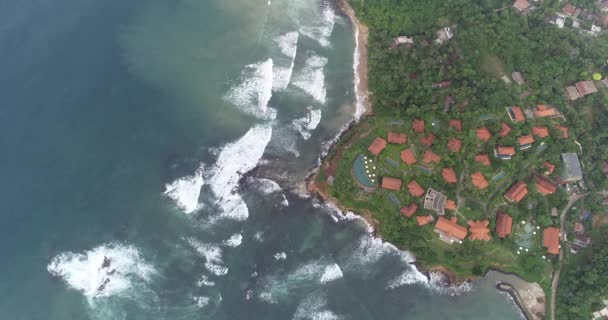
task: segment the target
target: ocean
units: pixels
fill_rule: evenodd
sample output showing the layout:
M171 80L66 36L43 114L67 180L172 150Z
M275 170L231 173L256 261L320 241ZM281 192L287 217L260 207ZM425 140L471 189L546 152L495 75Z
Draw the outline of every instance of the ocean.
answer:
M0 144L3 148L0 191L0 319L458 319L518 319L522 317L514 302L485 279L457 286L444 286L440 274L424 275L415 268L413 255L373 237L370 227L352 214L343 214L301 192L300 184L342 129L362 112L357 106L353 70L355 42L351 23L328 2L317 0L106 0L0 0Z

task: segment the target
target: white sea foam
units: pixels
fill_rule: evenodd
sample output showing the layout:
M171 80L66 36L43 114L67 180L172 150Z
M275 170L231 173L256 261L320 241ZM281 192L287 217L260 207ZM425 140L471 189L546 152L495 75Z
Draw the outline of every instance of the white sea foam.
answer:
M269 151L274 154L283 155L288 154L293 156L297 158L301 155L297 145L299 136L296 133L291 126L280 126L276 127L273 133L271 141L269 145Z
M242 242L242 238L243 238L241 234L234 234L228 239L224 241L224 244L230 247L236 247L240 246Z
M137 283L148 282L156 271L153 267L145 261L137 249L132 246L112 243L103 245L82 253L66 252L54 257L48 265L47 270L51 275L60 277L72 288L79 291L92 303L95 298L125 294Z
M199 209L199 201L198 201L204 181L202 175L204 169L204 165L201 165L194 175L180 178L165 186L165 190L164 194L174 200L179 207L183 209L186 213L190 213Z
M202 296L196 296L192 297L193 300L196 304L198 308L202 308L208 305L210 300L208 297Z
M282 198L281 205L285 207L288 207L289 206L289 202L287 198L284 194L281 194Z
M312 107L308 107L308 112L305 117L293 120L292 123L295 129L300 133L304 140L308 140L311 135L311 131L315 130L319 124L321 120L321 110L317 109L312 109Z
M389 281L388 286L387 284L387 289L395 289L403 286L410 285L418 283L427 283L427 279L425 275L421 273L415 268L412 270L407 270L402 273L393 279Z
M225 97L227 101L233 104L241 111L259 118L268 119L274 119L276 116L276 110L272 110L268 108L268 103L272 95L273 79L273 60L269 59L265 61L245 66L238 82L230 89Z
M201 275L201 276L197 282L197 284L196 282L197 287L207 286L208 287L216 285L214 284L216 283L208 279L209 278L205 275Z
M334 26L336 17L334 12L328 3L324 3L322 15L321 20L315 21L311 24L303 25L300 29L300 33L305 36L310 38L318 42L321 46L326 47L330 47L330 41L329 39L333 31Z
M301 89L323 105L326 101L326 96L325 77L324 68L328 61L327 58L316 55L313 55L307 58L305 65L295 78L293 82L293 85Z
M289 32L274 39L283 54L289 58L289 63L285 65L279 65L275 64L273 68L273 82L272 89L276 91L286 89L288 86L293 72L294 62L297 50L297 44L299 35L298 32Z
M268 195L276 192L280 192L283 190L282 189L278 183L272 180L264 178L259 178L261 179L256 179L255 182L256 183L258 188L263 194Z
M339 279L343 277L343 273L339 266L335 263L326 267L325 266L325 270L320 279L321 284L322 283L326 283Z
M279 260L284 260L288 257L287 256L285 252L278 252L273 255L274 259L278 261Z
M190 237L187 241L206 261L204 265L207 270L213 274L217 276L222 276L228 273L228 268L223 265L222 256L222 250L218 245L203 243Z
M353 62L354 84L354 90L356 97L355 119L357 122L366 110L364 103L364 98L361 93L359 89L360 83L361 82L359 72L360 58L360 54L359 33L359 29L357 24L353 21L354 26L355 24L355 47L353 57Z
M216 202L222 211L221 217L242 221L248 218L248 208L240 196L235 191L242 175L255 168L258 162L262 156L272 136L272 126L265 124L261 124L253 127L242 137L238 140L232 143L226 144L219 153L216 163L208 174L209 178L207 178L212 191L216 197Z
M313 292L301 301L296 310L292 319L295 320L303 319L318 320L336 320L344 318L327 309L327 298L325 293Z
M292 32L289 32L275 38L274 40L280 48L282 53L289 58L294 59L296 55L299 35L300 34L296 31Z

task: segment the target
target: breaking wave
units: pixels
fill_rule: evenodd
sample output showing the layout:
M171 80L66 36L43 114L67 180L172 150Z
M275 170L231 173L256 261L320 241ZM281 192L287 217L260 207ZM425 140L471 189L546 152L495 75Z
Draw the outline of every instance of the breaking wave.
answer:
M202 176L204 169L203 165L201 165L194 175L183 177L165 185L165 190L164 194L175 201L177 205L187 213L191 213L199 209L199 201L198 201L204 181Z
M132 289L134 285L150 281L152 275L156 273L154 267L146 262L136 248L132 246L112 243L103 245L82 253L66 252L54 257L47 266L47 270L51 275L62 278L70 287L81 292L92 304L96 298L113 296L125 294Z
M220 247L213 244L203 243L190 237L187 241L206 261L204 265L207 270L213 274L217 276L222 276L228 273L229 269L223 265L222 256L222 251Z
M343 277L343 273L339 266L337 264L333 264L326 267L325 266L325 270L320 279L321 284L322 283L326 283L339 279Z
M234 86L230 89L225 97L227 101L233 104L240 110L246 113L262 119L274 119L276 116L276 110L267 107L272 96L273 80L273 60L269 59L263 62L247 65L243 70L240 78Z
M327 309L327 297L325 293L313 292L301 301L296 310L292 319L295 320L305 319L316 320L336 320L344 318Z
M285 90L288 86L293 72L294 62L297 50L297 45L299 34L298 32L289 32L274 39L283 54L289 58L289 62L287 66L275 65L273 69L273 81L272 90Z
M324 3L323 7L322 18L320 21L316 21L313 25L302 26L300 29L300 33L318 42L321 46L326 47L330 47L330 37L333 31L334 26L336 17L335 13L328 3Z
M308 140L311 135L311 131L315 130L319 124L321 120L321 110L317 109L312 109L312 107L308 107L308 112L305 117L293 120L292 123L294 127L301 135L304 140Z
M364 98L361 93L359 89L360 83L361 81L359 73L360 58L359 29L357 23L353 22L353 24L355 27L355 47L353 55L353 63L354 85L354 90L356 98L356 105L354 117L357 122L366 110L364 103Z
M325 105L326 99L325 77L324 68L328 61L327 58L312 54L314 55L308 57L303 68L293 81L293 85L301 89L320 103Z

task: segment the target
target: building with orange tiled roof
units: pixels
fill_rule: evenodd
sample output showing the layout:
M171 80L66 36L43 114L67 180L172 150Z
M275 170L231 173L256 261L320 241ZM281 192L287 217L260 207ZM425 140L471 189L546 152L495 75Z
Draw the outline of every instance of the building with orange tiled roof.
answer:
M409 147L408 149L402 150L400 154L402 161L408 165L411 165L417 162L417 160L413 152Z
M563 9L563 13L569 16L573 16L575 14L576 8L570 4L566 4L566 5Z
M456 183L457 181L456 173L455 172L453 168L449 167L450 168L443 168L442 171L442 175L444 179L447 183Z
M425 137L421 137L420 140L421 144L422 144L427 147L431 147L435 139L435 135L432 133L429 134L429 135Z
M382 180L382 188L388 190L399 191L401 187L401 180L399 179L388 177L383 177Z
M547 169L544 173L545 175L549 175L553 173L555 169L555 165L549 162L545 162L541 165Z
M544 195L548 195L553 194L557 190L557 186L547 178L543 176L536 176L536 190L540 193Z
M527 184L522 181L518 181L509 188L505 194L505 197L508 201L518 203L528 194Z
M413 131L419 133L424 133L425 131L425 124L424 120L418 119L414 119L412 125Z
M378 155L384 150L387 144L387 141L382 138L378 137L377 137L368 148L369 151L373 154L377 156Z
M433 221L434 219L432 215L427 215L425 216L418 216L416 217L418 225L419 226L423 226Z
M419 197L425 194L425 190L418 184L416 180L411 180L408 184L408 190L411 195L415 197Z
M496 148L494 152L496 157L504 160L508 160L512 158L513 155L515 155L515 148L513 147L502 147L500 146Z
M507 107L507 112L510 118L513 122L518 123L524 121L525 121L525 117L520 107L518 106L513 106L508 108Z
M508 235L510 235L512 231L512 217L507 214L508 213L502 212L498 212L496 216L496 224L495 231L500 238L504 238Z
M477 154L475 157L475 161L485 166L490 166L491 164L490 158L488 154Z
M400 210L402 214L409 218L413 216L417 210L418 209L418 205L415 203L411 203L409 206L405 207Z
M446 242L451 243L455 241L460 242L466 238L468 232L466 227L457 224L457 218L453 217L449 220L443 217L439 217L435 226L435 232L439 233L440 239Z
M499 136L502 138L508 135L511 131L512 130L506 123L502 122L501 125L501 131L499 132Z
M514 3L513 7L519 12L522 14L523 14L530 10L531 6L532 7L530 3L526 0L516 0Z
M426 150L423 157L423 161L425 164L438 163L441 159L442 158L431 150Z
M488 182L481 172L477 172L471 175L471 179L474 186L480 190L486 188L489 184Z
M447 145L448 149L452 152L459 152L461 148L462 144L462 142L460 139L454 138L450 138Z
M405 144L407 141L407 137L405 133L388 132L388 143L397 144Z
M451 119L449 122L449 127L450 127L457 131L457 132L461 132L462 130L462 124L461 120L457 119Z
M538 105L536 110L534 112L535 117L542 117L555 116L559 114L555 108L551 106L543 105Z
M446 210L455 211L457 209L457 205L455 201L450 199L447 199L444 207Z
M492 136L489 130L485 127L481 127L476 130L476 134L478 139L484 142L488 142L491 138Z
M560 131L561 131L562 137L562 138L567 139L568 139L569 135L569 128L561 125L555 125L554 127Z
M535 141L532 135L525 135L517 138L518 143L521 150L524 150L530 148L534 142Z
M532 134L540 138L544 138L548 136L549 136L549 131L548 127L544 126L534 126L532 129Z
M487 220L479 221L470 220L466 223L469 225L469 230L470 234L469 239L474 240L488 241L491 239L490 232L488 226L490 222L486 219Z
M555 255L559 255L560 247L560 228L550 227L543 230L543 246L547 248L548 253Z

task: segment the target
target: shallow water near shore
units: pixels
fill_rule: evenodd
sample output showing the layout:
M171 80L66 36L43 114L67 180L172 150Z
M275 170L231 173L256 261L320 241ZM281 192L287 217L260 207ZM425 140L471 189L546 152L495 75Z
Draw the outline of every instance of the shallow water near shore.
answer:
M521 319L515 303L485 280L458 287L440 287L442 280L436 273L429 280L412 266L413 256L370 236L369 226L351 216L346 217L304 195L291 191L315 165L320 153L354 115L353 32L348 19L338 14L330 3L310 0L232 1L206 0L165 1L26 0L6 3L0 13L1 87L4 103L0 109L0 141L4 147L0 199L2 258L0 266L0 319L488 319Z

